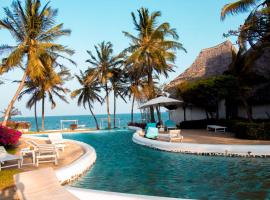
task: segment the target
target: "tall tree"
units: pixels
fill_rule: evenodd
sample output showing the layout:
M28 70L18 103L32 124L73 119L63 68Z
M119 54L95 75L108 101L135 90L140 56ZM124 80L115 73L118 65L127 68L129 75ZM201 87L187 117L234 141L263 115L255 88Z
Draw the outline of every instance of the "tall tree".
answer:
M62 67L60 72L56 73L55 71L48 72L46 80L43 80L40 91L41 92L42 110L42 130L46 129L45 128L45 98L48 97L48 99L51 105L51 109L54 109L56 106L56 102L54 98L54 96L59 97L57 98L67 103L68 103L67 99L66 98L66 94L71 91L68 88L64 87L65 82L71 79L71 75L69 71L65 68Z
M126 100L125 98L128 94L129 91L128 90L127 83L128 81L126 76L121 68L115 68L113 69L112 70L112 74L113 74L111 78L110 79L113 92L113 98L114 104L113 102L114 108L114 113L113 111L114 121L114 128L116 128L116 101L119 96L126 104Z
M109 103L109 95L111 90L111 86L109 81L110 79L113 75L112 70L117 66L123 62L120 58L123 56L121 54L116 56L113 55L113 45L109 42L103 42L97 46L95 46L96 56L90 51L87 51L90 57L86 62L91 64L91 65L88 70L87 81L85 82L89 82L91 83L94 79L98 78L97 79L105 91L105 96L107 107L107 113L108 127L110 130L111 126L111 121Z
M154 89L153 76L163 74L166 78L169 72L173 71L174 63L176 56L176 50L181 49L185 51L181 43L177 42L178 36L175 29L171 28L170 24L166 22L159 24L157 20L161 16L161 12L157 12L149 13L148 9L142 7L138 12L138 20L134 12L131 13L135 29L139 33L135 36L127 32L123 32L131 41L130 46L123 52L128 53L127 64L133 64L132 66L136 67L136 70L141 72L147 79L149 87L152 88L152 94L154 94ZM154 110L151 106L151 121L154 121ZM150 95L148 100L154 98L154 95ZM172 37L172 40L168 39Z
M5 7L4 10L6 17L0 20L0 28L8 30L16 41L16 46L2 45L0 48L1 53L5 52L9 53L0 66L0 74L9 71L14 68L19 67L24 71L23 76L18 88L14 96L9 104L4 117L3 125L6 125L9 114L13 106L24 86L26 78L29 77L33 82L45 77L48 69L45 67L41 58L46 54L50 56L65 58L64 54L72 55L73 51L60 44L52 43L61 36L69 35L71 31L63 28L63 24L55 25L57 10L50 7L48 3L42 7L40 0L25 0L25 4L24 8L19 0L14 0L11 6L11 9ZM25 60L25 67L22 66Z
M37 131L39 131L38 123L37 118L37 112L36 108L38 100L39 101L41 101L42 105L42 125L41 129L44 130L45 128L45 100L47 96L51 105L51 109L54 109L56 106L56 102L54 98L54 96L56 96L61 100L67 103L68 103L65 96L68 91L69 93L68 89L64 87L64 83L69 80L70 80L71 76L69 70L62 66L59 72L55 72L54 70L50 71L47 71L46 78L36 82L29 80L25 82L25 90L22 91L19 96L18 99L19 100L25 95L31 95L29 99L26 104L27 107L31 109L34 105L35 119Z
M95 121L97 130L101 129L99 127L99 125L97 119L93 111L93 103L96 101L102 103L102 97L98 94L101 92L101 88L97 79L93 79L91 82L87 81L89 82L86 81L87 77L82 71L80 71L80 75L75 75L75 76L82 87L73 91L71 94L72 99L73 98L78 97L78 101L77 102L78 106L84 105L82 106L85 108L85 110L88 105L88 107ZM88 77L91 73L95 73L95 72L92 68L92 70L88 70L87 73Z

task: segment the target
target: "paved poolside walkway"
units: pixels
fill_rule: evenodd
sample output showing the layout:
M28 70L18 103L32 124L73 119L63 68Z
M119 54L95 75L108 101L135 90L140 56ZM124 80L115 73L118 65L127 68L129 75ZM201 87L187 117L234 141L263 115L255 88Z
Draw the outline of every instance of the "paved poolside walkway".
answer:
M181 133L184 137L183 143L184 142L188 143L207 144L249 144L253 145L262 144L270 144L270 139L269 141L255 140L248 140L238 139L233 136L233 134L229 133L222 133L208 132L205 130L189 130L185 129L181 131Z
M83 148L79 145L75 144L71 142L67 142L68 147L66 147L64 152L60 151L60 155L59 162L57 166L52 163L40 163L39 167L38 168L32 165L25 165L19 170L22 171L29 171L41 168L50 167L57 169L67 165L73 162L79 158L84 154L84 152ZM12 187L6 188L2 190L0 190L0 199L3 200L8 200L17 199L15 193L15 189L13 185ZM18 149L21 149L27 147L27 145L25 142L26 139L21 138L20 143ZM31 162L31 158L26 158L24 163ZM45 141L38 140L37 142L40 143L45 143ZM8 169L6 170L10 169L12 168L6 168Z

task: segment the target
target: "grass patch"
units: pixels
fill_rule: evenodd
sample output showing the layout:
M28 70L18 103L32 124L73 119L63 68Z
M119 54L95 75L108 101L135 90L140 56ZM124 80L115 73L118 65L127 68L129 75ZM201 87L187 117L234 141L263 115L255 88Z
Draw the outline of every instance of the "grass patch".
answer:
M0 190L2 190L3 189L11 186L14 185L13 176L14 175L20 172L22 172L18 169L8 169L6 170L2 170L0 173Z

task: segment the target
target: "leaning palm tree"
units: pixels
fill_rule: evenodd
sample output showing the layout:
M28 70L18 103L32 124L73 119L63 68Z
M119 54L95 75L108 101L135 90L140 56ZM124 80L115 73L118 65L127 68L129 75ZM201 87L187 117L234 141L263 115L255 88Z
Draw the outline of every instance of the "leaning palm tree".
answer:
M154 85L153 76L158 75L163 75L167 78L169 72L173 71L174 63L176 56L176 50L180 49L185 51L181 43L177 42L178 38L179 38L176 32L176 30L171 28L169 23L165 22L165 23L158 24L157 20L161 16L161 12L157 12L149 13L148 9L142 7L138 12L138 20L136 17L135 13L131 13L135 27L135 30L139 33L135 36L127 32L123 32L131 41L130 46L123 51L129 56L126 61L127 65L132 64L132 66L136 67L135 71L139 71L145 74L147 78L148 84L152 89L154 94ZM154 110L151 106L151 121L154 121ZM150 100L155 95L149 96ZM168 39L172 36L172 40Z
M103 42L97 46L95 46L96 56L90 51L87 51L90 57L86 62L92 64L86 72L87 74L86 82L90 84L93 80L97 79L100 84L104 89L105 91L105 96L107 107L107 111L108 127L110 130L111 126L110 110L109 105L109 94L111 90L110 83L109 85L109 80L113 75L112 71L113 69L114 68L122 63L122 60L120 59L122 56L121 54L116 56L113 55L113 45L109 42Z
M97 79L94 79L94 80L90 82L86 82L86 78L87 78L82 71L80 71L80 75L76 75L74 76L78 79L77 80L82 87L73 91L71 94L72 99L73 98L78 97L78 101L77 102L78 106L84 105L83 106L86 110L86 107L87 105L95 121L96 125L96 129L98 130L100 129L98 123L97 119L93 111L93 103L96 101L102 103L102 97L98 94L101 92L101 88ZM91 71L88 71L88 76L90 72ZM94 72L92 69L92 73Z
M51 8L48 3L42 8L40 0L25 0L25 4L24 8L19 0L14 0L11 6L11 9L7 8L4 9L6 17L0 20L0 28L8 30L16 41L16 46L4 45L0 47L0 53L6 52L8 54L1 64L0 67L0 74L9 71L14 68L18 67L24 71L23 76L18 88L14 96L9 104L4 117L3 125L6 125L9 114L15 102L23 88L27 77L28 77L33 81L37 81L41 78L45 78L47 69L43 64L41 57L46 54L56 57L58 56L65 58L64 54L72 55L73 51L60 44L53 43L53 41L62 36L69 35L71 31L69 30L63 29L63 24L55 25L55 19L57 15L57 10ZM25 62L25 68L23 66Z

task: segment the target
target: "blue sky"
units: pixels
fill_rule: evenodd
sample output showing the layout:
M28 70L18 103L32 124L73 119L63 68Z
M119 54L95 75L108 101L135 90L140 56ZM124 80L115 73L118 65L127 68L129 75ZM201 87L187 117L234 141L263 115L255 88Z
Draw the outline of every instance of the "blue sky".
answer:
M142 7L146 7L151 11L162 11L162 17L158 20L162 22L166 21L170 23L173 28L176 28L182 43L189 53L178 52L177 56L175 72L171 73L168 79L161 78L160 83L167 83L178 75L191 65L201 49L213 46L226 40L222 35L231 29L235 29L244 22L245 14L228 18L224 21L220 21L220 11L223 6L233 0L147 0L80 0L72 1L62 0L54 0L49 4L54 8L59 8L58 23L63 22L65 27L72 30L71 36L63 38L58 41L77 51L72 59L77 62L78 67L70 66L71 72L76 73L87 68L85 61L88 58L86 50L93 50L94 45L103 41L112 41L116 54L128 46L129 42L121 32L124 31L135 33L130 13ZM89 114L89 111L82 108L77 107L75 100L70 100L69 105L57 100L57 107L52 111L47 103L46 115L64 115ZM8 103L14 94L17 86L14 82L6 81L5 85L0 85L0 110L6 108ZM16 102L15 106L21 110L24 116L33 116L33 111L25 108L25 103L28 97L24 97L20 102ZM4 30L0 30L0 44L14 44L12 37ZM18 69L0 77L9 80L17 80L21 78L22 72ZM130 110L130 103L125 104L122 100L118 100L118 113L128 113ZM4 18L3 7L10 6L12 0L1 0L0 18ZM106 112L105 105L95 104L94 109L97 114L101 114ZM79 87L75 79L66 84L71 90ZM235 38L230 38L232 42L235 42ZM112 97L111 99L111 111L112 109ZM42 1L43 4L48 1Z

